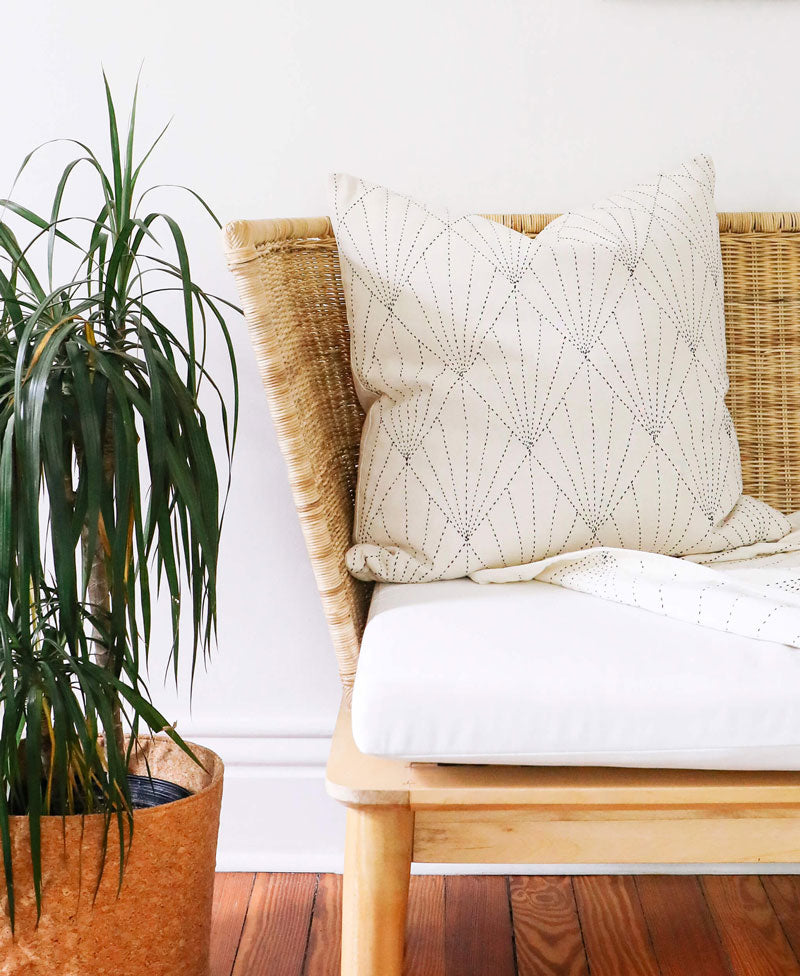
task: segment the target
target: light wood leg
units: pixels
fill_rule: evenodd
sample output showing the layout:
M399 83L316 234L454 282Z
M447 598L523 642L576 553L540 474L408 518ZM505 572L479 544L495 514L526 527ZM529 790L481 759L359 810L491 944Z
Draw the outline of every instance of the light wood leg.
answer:
M376 807L348 808L343 893L342 976L401 976L412 849L414 815L407 807Z

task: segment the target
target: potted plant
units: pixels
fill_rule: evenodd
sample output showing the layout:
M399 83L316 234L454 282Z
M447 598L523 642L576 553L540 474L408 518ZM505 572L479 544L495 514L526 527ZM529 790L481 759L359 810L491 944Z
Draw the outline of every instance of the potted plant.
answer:
M58 180L49 214L43 216L11 200L0 201L0 837L5 885L0 885L0 975L205 975L223 764L212 752L186 744L152 703L146 684L152 606L159 588L170 604L172 662L178 679L179 651L191 653L191 675L214 641L221 510L218 472L200 399L204 386L221 421L229 472L238 405L235 359L222 311L226 303L209 295L193 281L183 232L171 215L149 210L150 190L140 191L140 173L163 132L137 162L134 157L136 94L122 146L114 104L104 75L110 142L110 166L83 143ZM89 169L100 191L96 210L88 216L62 216L62 201L75 170ZM207 330L220 330L232 373L231 410L205 368Z

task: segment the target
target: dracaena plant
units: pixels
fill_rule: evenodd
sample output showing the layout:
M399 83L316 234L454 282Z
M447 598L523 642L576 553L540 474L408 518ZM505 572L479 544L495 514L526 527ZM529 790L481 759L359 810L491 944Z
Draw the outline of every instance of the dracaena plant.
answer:
M224 317L226 302L207 293L193 281L183 232L173 216L149 209L149 191L140 189L142 169L166 128L138 160L135 153L136 94L122 145L112 96L104 75L109 137L106 163L84 143L63 139L78 150L55 186L50 213L39 214L13 200L0 200L0 830L9 914L14 919L14 883L11 854L11 816L28 816L36 904L41 913L41 817L100 812L119 843L120 884L133 821L127 769L137 735L164 732L189 750L152 703L145 681L153 602L160 591L171 607L171 657L177 681L179 651L185 647L194 666L210 649L215 637L218 551L222 509L220 480L199 395L207 386L224 438L229 473L238 405L235 359ZM99 194L90 215L63 215L62 202L75 170L89 169ZM205 369L206 339L211 328L221 333L232 378L227 399ZM56 283L55 268L76 268ZM207 204L189 190L215 221Z

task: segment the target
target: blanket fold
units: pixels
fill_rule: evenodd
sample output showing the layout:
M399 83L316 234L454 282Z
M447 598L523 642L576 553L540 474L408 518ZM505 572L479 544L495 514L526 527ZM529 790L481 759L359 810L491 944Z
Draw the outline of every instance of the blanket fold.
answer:
M539 580L707 627L752 638L800 647L800 511L787 518L791 530L781 539L738 547L708 554L695 554L678 558L635 550L599 547L567 553L515 567L481 569L469 575L477 583L497 583Z

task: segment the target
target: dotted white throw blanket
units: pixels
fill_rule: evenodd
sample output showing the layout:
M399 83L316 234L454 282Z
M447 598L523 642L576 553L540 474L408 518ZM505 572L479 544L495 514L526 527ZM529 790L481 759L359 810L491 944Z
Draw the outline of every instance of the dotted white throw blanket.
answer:
M792 530L779 541L757 543L707 555L690 555L679 558L639 551L605 547L598 547L560 555L515 567L480 570L470 575L478 583L490 583L539 580L697 624L748 637L800 647L800 511L788 517Z

